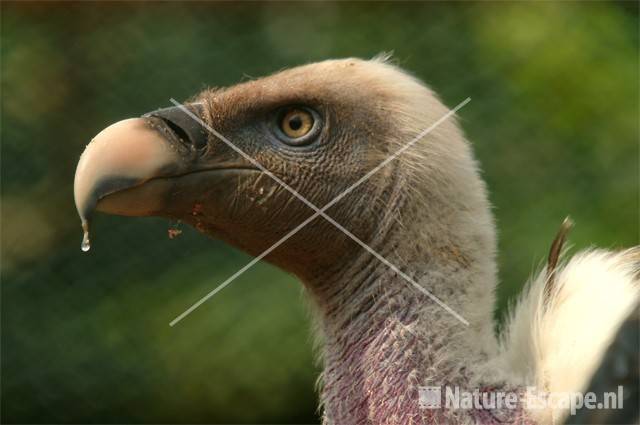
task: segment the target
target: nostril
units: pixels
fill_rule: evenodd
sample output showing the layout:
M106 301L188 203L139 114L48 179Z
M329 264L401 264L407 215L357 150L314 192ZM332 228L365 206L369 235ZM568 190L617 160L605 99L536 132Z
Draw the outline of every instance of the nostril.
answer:
M154 117L160 119L166 126L166 130L171 132L185 144L191 144L194 148L200 150L207 146L208 134L199 122L179 107L170 107L157 110L144 115L146 117ZM202 115L202 105L198 104L191 104L190 107L198 115Z
M189 136L185 130L173 122L169 120L162 117L159 117L175 134L177 137L185 143L193 143L193 141L191 141Z

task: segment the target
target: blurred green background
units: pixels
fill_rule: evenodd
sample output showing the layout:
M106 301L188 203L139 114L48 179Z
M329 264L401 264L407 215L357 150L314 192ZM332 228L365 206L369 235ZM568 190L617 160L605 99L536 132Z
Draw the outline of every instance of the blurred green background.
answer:
M76 162L86 143L101 129L115 121L169 105L169 98L186 99L208 85L227 85L301 63L335 57L368 57L393 49L396 61L430 84L451 107L470 95L473 101L461 111L462 123L483 165L500 231L500 309L519 292L528 275L540 264L562 219L570 213L578 225L570 237L575 249L591 246L617 247L638 244L638 7L636 2L588 3L258 3L2 3L2 94L2 340L2 423L317 423L314 383L319 369L313 363L309 318L296 280L266 264L256 266L174 328L168 322L251 259L246 255L183 226L183 235L171 241L166 235L170 223L160 219L127 219L102 215L96 220L94 246L88 255L80 251L81 230L73 203L72 186Z

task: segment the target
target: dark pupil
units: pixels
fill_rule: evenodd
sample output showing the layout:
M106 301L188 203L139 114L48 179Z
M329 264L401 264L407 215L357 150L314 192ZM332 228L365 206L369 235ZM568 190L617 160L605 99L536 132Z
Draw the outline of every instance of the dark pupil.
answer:
M302 119L297 115L295 116L290 118L288 124L291 129L295 131L299 130L302 126Z

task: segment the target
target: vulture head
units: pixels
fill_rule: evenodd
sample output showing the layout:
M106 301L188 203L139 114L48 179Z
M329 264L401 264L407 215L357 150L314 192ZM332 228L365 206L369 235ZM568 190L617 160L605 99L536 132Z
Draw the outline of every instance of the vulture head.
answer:
M228 88L206 90L185 104L193 117L177 106L154 111L140 118L121 121L101 131L88 146L78 165L75 183L75 203L86 228L94 210L121 215L140 216L157 215L185 221L203 233L225 241L256 256L313 215L314 210L283 187L282 182L320 209L443 116L448 111L432 92L412 76L381 59L368 60L346 59L326 61L302 66ZM445 122L401 155L400 159L387 164L326 210L327 214L367 244L376 245L397 227L418 217L435 220L430 226L436 232L442 230L443 221L457 221L460 202L467 211L474 211L474 203L483 203L481 189L468 148L453 121ZM329 270L336 271L360 252L349 237L322 218L316 218L265 258L308 282ZM491 234L478 237L491 246ZM481 209L475 219L487 219Z
M369 60L344 59L306 65L228 88L206 90L184 104L118 122L99 133L83 152L75 175L75 201L87 236L93 211L134 216L163 216L188 222L201 232L227 242L297 275L304 282L320 310L324 368L321 393L324 424L492 423L558 423L548 419L568 414L565 408L526 412L522 409L429 410L418 407L419 385L453 385L486 393L509 391L521 395L526 385L569 394L584 389L620 324L640 299L637 271L640 260L639 248L617 254L596 251L584 253L565 263L557 263L564 235L552 250L547 270L534 279L507 324L499 344L494 332L495 232L486 192L469 145L454 120L439 99L416 79L382 59Z

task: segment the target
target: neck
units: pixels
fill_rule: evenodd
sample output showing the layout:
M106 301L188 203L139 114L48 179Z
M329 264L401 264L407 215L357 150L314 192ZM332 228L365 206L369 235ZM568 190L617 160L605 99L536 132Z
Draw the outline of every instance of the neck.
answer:
M422 232L421 240L416 243L415 232L404 229L396 232L387 232L383 240L372 241L371 246L409 277L468 321L466 325L401 276L366 251L349 265L307 284L318 306L324 345L322 354L324 363L322 398L326 424L412 423L430 417L437 423L439 415L453 415L444 411L419 409L419 386L447 385L471 388L482 387L490 359L494 357L497 345L493 332L493 291L495 283L492 252L484 252L477 246L478 236L472 232L435 238ZM453 228L465 229L464 225ZM398 420L389 422L390 417Z

